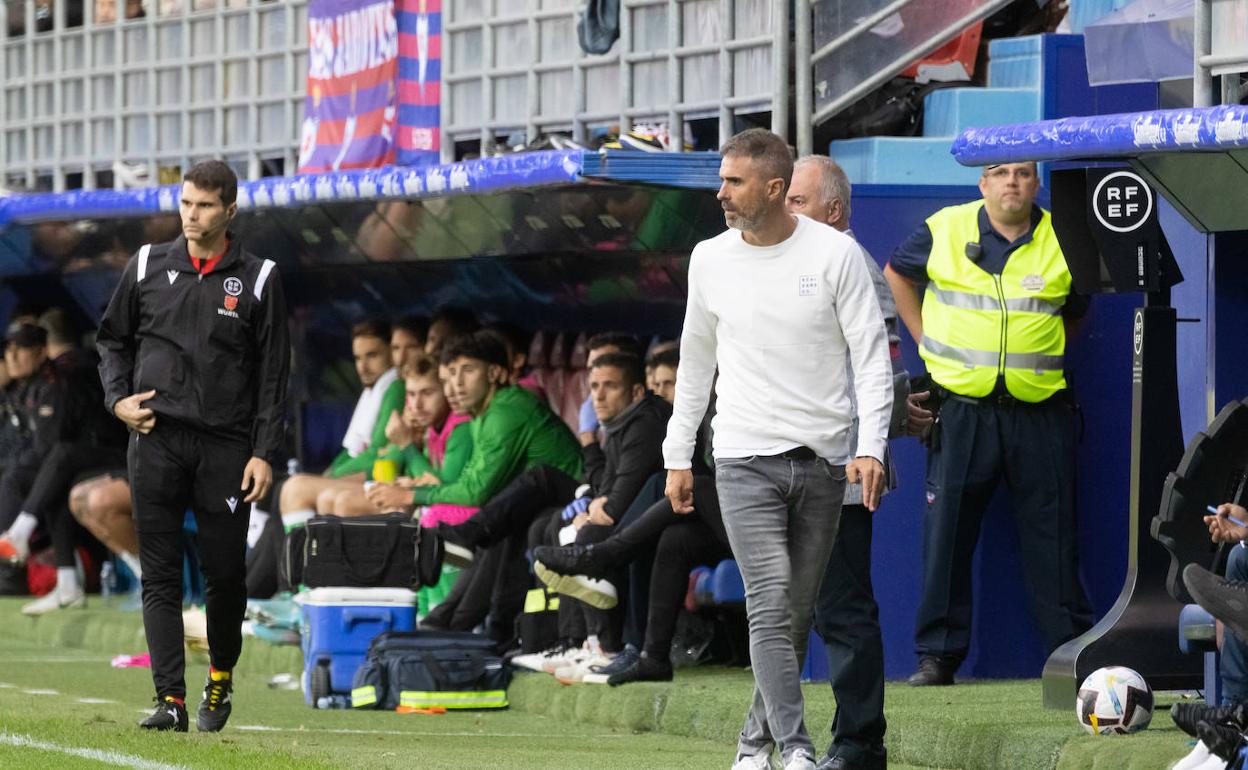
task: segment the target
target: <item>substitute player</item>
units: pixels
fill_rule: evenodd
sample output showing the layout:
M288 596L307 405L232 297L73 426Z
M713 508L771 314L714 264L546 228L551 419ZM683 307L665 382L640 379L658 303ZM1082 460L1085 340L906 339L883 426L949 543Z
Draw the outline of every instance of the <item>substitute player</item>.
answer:
M266 497L272 482L272 464L282 444L290 353L285 302L275 263L248 254L227 228L236 211L237 178L225 163L210 160L196 165L184 178L180 204L183 236L170 243L143 246L128 264L97 333L106 406L131 429L127 459L142 571L143 613L157 699L157 710L139 725L148 730L188 730L181 607L183 558L182 529L185 511L190 507L196 515L200 561L206 578L206 614L211 666L196 720L199 731L219 731L231 714L232 670L242 649L241 628L245 607L245 543L251 503Z

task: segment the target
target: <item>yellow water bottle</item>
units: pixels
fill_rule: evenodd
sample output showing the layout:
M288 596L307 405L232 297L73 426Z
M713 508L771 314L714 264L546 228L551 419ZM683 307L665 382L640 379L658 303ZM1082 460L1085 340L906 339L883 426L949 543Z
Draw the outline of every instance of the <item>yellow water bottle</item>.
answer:
M388 483L394 483L398 475L398 467L396 461L382 458L374 461L372 473L372 479L377 482Z

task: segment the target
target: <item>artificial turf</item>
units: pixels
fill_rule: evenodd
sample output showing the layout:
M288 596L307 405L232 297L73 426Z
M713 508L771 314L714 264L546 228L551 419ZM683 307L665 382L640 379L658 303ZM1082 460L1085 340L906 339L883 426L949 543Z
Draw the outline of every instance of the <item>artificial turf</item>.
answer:
M150 672L145 669L112 669L107 663L114 654L142 652L144 645L138 613L93 608L30 619L18 614L19 601L0 601L0 768L116 767L99 761L117 757L63 753L67 749L109 751L158 767L231 768L509 768L723 768L729 766L752 683L748 671L709 667L680 670L674 683L565 687L543 674L518 674L509 691L512 709L427 716L309 709L297 691L268 689L269 675L300 669L299 651L249 640L238 670L234 715L225 733L151 736L133 727L150 701ZM1039 681L963 683L951 688L916 689L890 683L886 693L890 767L984 770L1164 769L1188 751L1188 744L1161 707L1148 730L1132 736L1098 737L1084 735L1071 711L1041 709ZM820 749L824 748L834 707L828 685L806 685L807 724ZM198 660L187 669L193 710L206 663ZM82 698L114 701L110 703L82 703Z

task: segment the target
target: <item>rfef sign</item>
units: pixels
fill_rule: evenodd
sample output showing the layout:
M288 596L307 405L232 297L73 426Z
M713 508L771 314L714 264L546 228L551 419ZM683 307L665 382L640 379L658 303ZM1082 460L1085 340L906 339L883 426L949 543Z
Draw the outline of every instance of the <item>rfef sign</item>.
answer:
M1141 177L1129 171L1116 171L1105 176L1095 187L1092 204L1093 211L1100 224L1110 230L1121 233L1133 232L1148 221L1153 209L1153 196L1149 187Z

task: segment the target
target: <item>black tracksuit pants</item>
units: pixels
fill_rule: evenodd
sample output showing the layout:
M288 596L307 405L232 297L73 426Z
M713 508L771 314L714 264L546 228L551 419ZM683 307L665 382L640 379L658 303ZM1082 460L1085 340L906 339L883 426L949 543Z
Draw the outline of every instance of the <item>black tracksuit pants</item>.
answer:
M837 705L832 725L833 743L829 753L856 762L882 757L886 723L884 715L884 664L882 638L878 610L871 579L872 514L864 505L843 505L837 535L815 605L814 627L827 648L831 684Z
M1033 617L1049 652L1091 627L1092 613L1078 576L1074 462L1075 450L1073 409L1057 397L1039 405L1003 405L987 402L969 403L952 397L941 405L939 447L928 452L927 483L928 506L924 524L924 587L916 622L916 653L962 662L970 645L972 605L972 563L984 514L1000 479L1008 486L1020 535L1021 557Z
M83 479L109 472L125 465L127 453L123 449L76 442L60 442L52 448L34 479L33 484L21 507L41 520L51 539L57 567L71 567L75 566L74 545L82 530L67 507L68 496L74 484Z
M206 579L205 601L211 666L219 670L233 670L242 649L241 625L246 607L245 554L250 505L243 502L244 493L240 489L244 469L252 454L248 444L195 431L159 417L155 429L147 435L131 434L128 451L128 465L135 522L139 540L143 595L143 615L157 698L168 696L185 698L182 608L183 542L182 529L186 509L193 509L197 523L199 560Z

